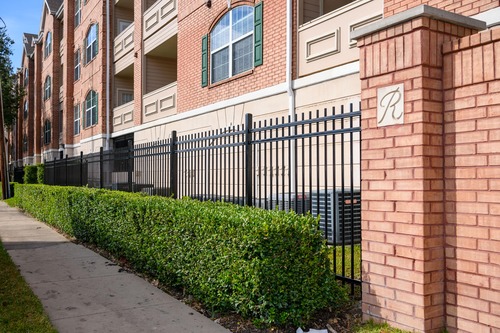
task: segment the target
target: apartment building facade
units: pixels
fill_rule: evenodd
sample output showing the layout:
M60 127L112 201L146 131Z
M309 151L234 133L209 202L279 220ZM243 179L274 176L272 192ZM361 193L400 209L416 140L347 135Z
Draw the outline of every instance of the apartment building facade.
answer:
M20 79L28 90L19 112L13 163L21 165L124 146L131 140L137 144L167 139L174 129L179 135L230 127L242 123L245 113L252 113L256 121L302 113L362 101L362 168L363 174L363 311L367 318L388 321L403 328L425 332L439 332L445 325L450 332L494 332L499 329L498 226L500 197L494 185L498 185L498 149L487 144L498 144L498 92L500 45L500 1L432 0L422 1L376 0L335 1L321 0L112 0L46 0L39 34L27 35ZM404 107L410 111L405 124L389 130L376 125L377 91L393 84L404 86ZM483 115L484 120L473 120L472 115ZM23 114L27 102L28 117Z

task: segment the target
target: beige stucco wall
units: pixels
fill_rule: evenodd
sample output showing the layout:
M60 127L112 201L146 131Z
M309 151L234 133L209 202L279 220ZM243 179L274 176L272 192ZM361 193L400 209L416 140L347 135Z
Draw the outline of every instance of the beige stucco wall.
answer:
M252 113L255 121L261 121L288 115L288 94L284 92L269 97L261 98L247 102L234 105L191 117L188 116L190 112L183 114L184 117L178 120L137 131L134 138L134 144L144 143L169 138L172 130L176 130L178 135L188 134L217 129L244 123L244 117L246 113ZM351 102L359 103L360 82L358 73L297 89L295 92L296 114L312 111L321 110L335 106L346 105Z

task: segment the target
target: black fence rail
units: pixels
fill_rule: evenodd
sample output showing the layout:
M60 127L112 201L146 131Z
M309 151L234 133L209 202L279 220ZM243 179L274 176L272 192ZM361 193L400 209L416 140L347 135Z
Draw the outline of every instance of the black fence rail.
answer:
M319 216L319 226L332 251L333 268L340 280L351 285L351 292L355 293L361 282L361 193L360 188L361 176L360 167L361 137L360 122L361 112L351 104L347 108L343 106L313 113L301 114L299 118L284 117L254 122L251 114L246 115L244 124L216 130L180 136L174 130L169 139L134 146L130 140L127 148L106 151L75 157L45 162L45 180L47 184L87 186L176 197L188 196L201 200L219 200L269 209L292 210L298 213L310 213L314 216Z

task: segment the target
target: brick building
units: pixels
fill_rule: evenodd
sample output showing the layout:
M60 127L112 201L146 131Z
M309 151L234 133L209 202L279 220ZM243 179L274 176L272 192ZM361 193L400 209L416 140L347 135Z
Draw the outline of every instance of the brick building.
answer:
M330 0L157 0L45 0L38 35L26 34L20 79L28 91L20 106L12 164L22 165L121 146L131 140L137 144L168 138L173 129L181 135L242 124L245 113L252 113L257 120L296 114L361 100L362 110L363 282L363 312L368 317L416 331L439 332L444 326L451 332L495 332L500 330L500 231L499 156L500 0L469 1ZM404 122L388 127L378 125L377 115L379 90L398 85L404 90Z

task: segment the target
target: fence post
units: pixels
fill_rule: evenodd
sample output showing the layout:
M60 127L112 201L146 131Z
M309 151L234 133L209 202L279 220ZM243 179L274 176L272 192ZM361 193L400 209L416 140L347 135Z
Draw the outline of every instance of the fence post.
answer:
M80 186L83 186L83 151L81 151L80 154Z
M245 167L245 198L247 206L253 206L253 184L252 180L253 174L253 159L252 138L251 134L253 118L252 114L246 114L245 117Z
M132 140L128 140L128 150L127 161L128 181L128 188L129 192L133 192L133 174L132 176L133 170L133 149Z
M177 174L178 170L177 155L177 133L174 129L171 134L170 151L170 195L174 196L172 197L177 199L178 195L178 187L177 178L178 180Z
M99 163L100 171L99 178L100 185L99 183L100 188L103 188L104 186L104 179L103 175L104 169L103 164L103 147L100 147L100 158Z

